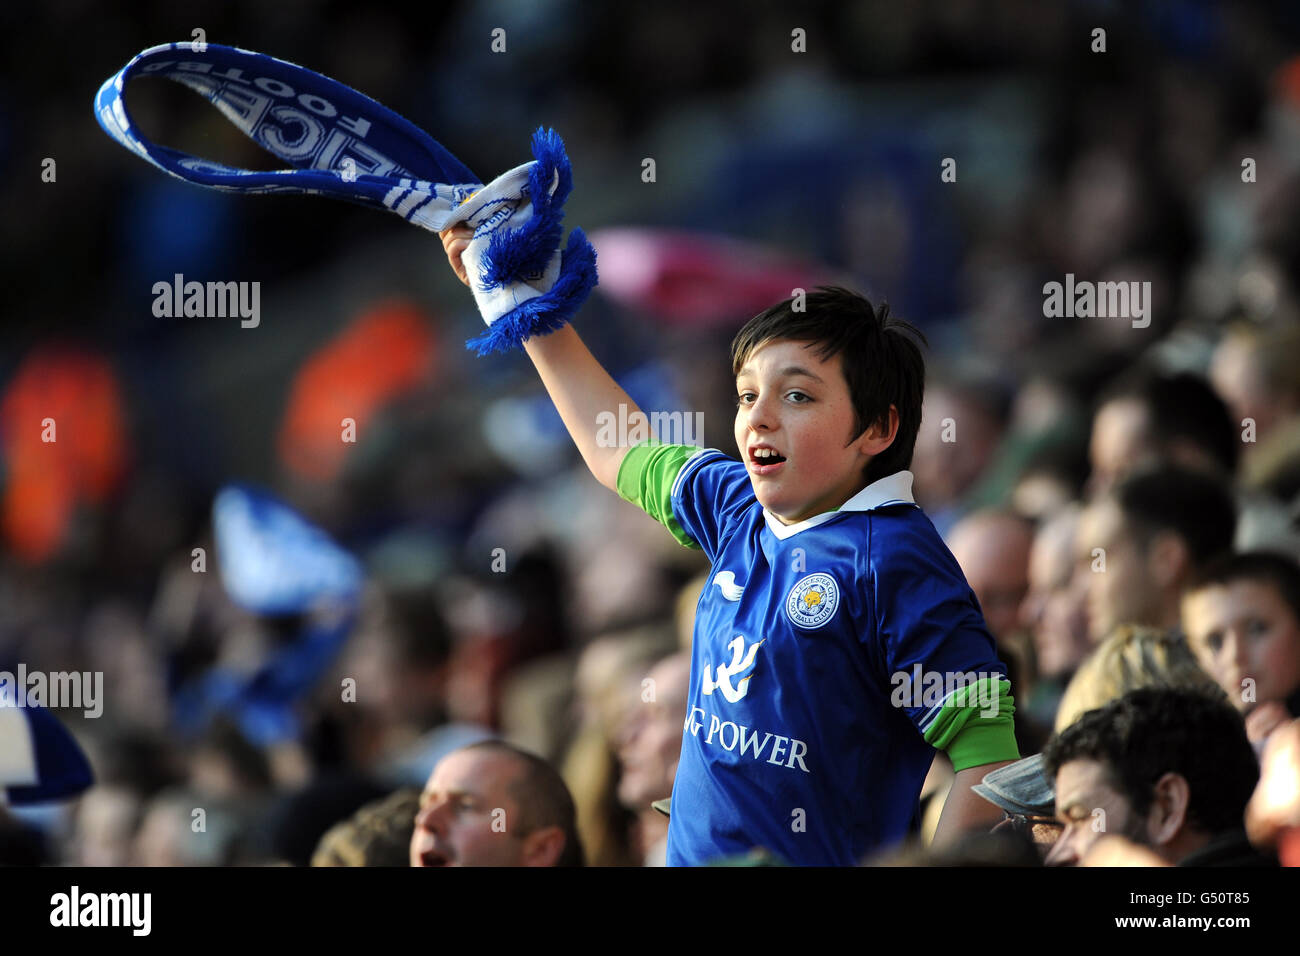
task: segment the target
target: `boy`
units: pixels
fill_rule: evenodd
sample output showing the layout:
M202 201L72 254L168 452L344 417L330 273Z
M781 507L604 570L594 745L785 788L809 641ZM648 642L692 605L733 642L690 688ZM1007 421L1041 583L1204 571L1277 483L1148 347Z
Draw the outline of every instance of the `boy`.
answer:
M1203 669L1217 681L1237 709L1245 715L1248 737L1259 745L1278 726L1300 715L1300 566L1289 556L1261 550L1226 556L1206 568L1194 581L1182 598L1182 627Z
M734 430L741 463L714 450L646 442L630 447L601 447L596 438L599 413L634 404L568 326L523 342L584 460L597 480L661 521L682 544L703 549L712 562L710 581L697 607L689 703L671 806L667 864L690 865L745 853L759 845L796 864L849 865L906 836L913 826L921 788L937 747L947 751L958 774L935 839L944 842L968 827L992 827L1001 813L969 789L988 772L1017 758L1008 683L973 594L937 532L911 499L910 459L921 414L924 368L918 347L866 301L842 289L808 293L804 312L788 300L750 321L732 344L739 402ZM463 225L441 232L450 263L468 285L460 259L473 232ZM969 687L922 695L913 682L925 676L928 690L965 678Z

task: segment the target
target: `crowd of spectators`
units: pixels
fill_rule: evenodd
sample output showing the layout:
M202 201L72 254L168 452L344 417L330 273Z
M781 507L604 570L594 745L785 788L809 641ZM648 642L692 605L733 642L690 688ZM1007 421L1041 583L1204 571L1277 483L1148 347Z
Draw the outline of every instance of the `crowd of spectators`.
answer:
M0 12L9 74L0 86L0 235L7 329L1 349L0 670L103 672L103 716L59 713L91 758L96 784L73 802L0 812L1 847L15 861L89 865L662 864L671 790L688 684L692 612L708 567L643 514L594 486L522 356L471 360L460 344L477 331L472 298L450 278L436 240L390 217L312 198L233 198L171 182L109 142L90 116L94 89L141 48L191 32L302 63L364 91L429 130L485 178L523 161L532 128L551 124L564 135L576 175L567 221L593 232L621 226L739 237L884 300L929 336L925 413L912 465L916 497L958 558L1010 673L1023 766L987 783L1011 830L1040 851L928 846L951 775L938 760L924 789L914 845L881 849L881 861L956 862L963 852L1022 862L1300 862L1300 410L1300 20L1284 3L859 3L788 12L780 5L629 4L445 4L438 30L414 29L381 8L306 0L288 5L202 4L182 16L159 2L102 24L59 2ZM301 635L303 619L252 614L229 598L212 557L210 506L219 487L247 479L268 487L360 560L367 578L356 625L326 674L295 703L296 729L252 740L237 710L181 721L178 702L212 670L249 674ZM575 321L594 351L642 405L700 412L704 444L733 451L726 345L749 313L673 313L719 277L664 268L653 294L629 303L598 291ZM155 318L147 289L173 275L262 281L262 324ZM184 91L140 103L173 140L253 166L265 162ZM1068 277L1148 288L1150 319L1048 317L1043 286ZM98 447L50 466L22 434L39 434L42 401L67 409L60 450L94 433ZM385 368L357 341L398 341L407 366ZM1269 778L1291 782L1292 803L1269 801ZM355 443L331 443L349 413L359 425ZM58 160L56 181L38 181L43 156ZM507 29L506 53L490 50L495 26ZM793 28L806 30L807 54L791 50ZM491 841L499 809L511 842Z

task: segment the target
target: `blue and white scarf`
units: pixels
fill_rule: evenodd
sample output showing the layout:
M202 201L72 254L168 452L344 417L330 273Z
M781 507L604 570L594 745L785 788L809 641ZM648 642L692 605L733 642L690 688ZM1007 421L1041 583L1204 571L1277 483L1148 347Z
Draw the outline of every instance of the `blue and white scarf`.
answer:
M487 331L467 344L481 355L519 345L530 336L554 331L570 319L596 284L595 251L580 229L572 230L566 249L560 252L564 203L573 187L571 169L561 138L551 130L537 130L531 143L535 160L511 170L486 185L437 141L396 113L351 88L305 68L263 54L214 44L182 42L160 45L141 52L99 88L93 109L100 126L119 143L170 175L201 186L242 193L304 193L331 196L388 210L434 233L464 221L476 230L463 259ZM256 143L294 168L259 172L233 167L149 142L134 123L122 99L127 82L139 76L163 77L194 89Z

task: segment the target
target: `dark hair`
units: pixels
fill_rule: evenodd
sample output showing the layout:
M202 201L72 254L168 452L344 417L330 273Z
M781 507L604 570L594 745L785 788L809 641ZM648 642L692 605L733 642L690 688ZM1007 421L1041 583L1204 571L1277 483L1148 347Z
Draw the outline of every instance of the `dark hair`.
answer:
M1208 565L1193 578L1188 590L1194 591L1217 585L1223 586L1243 580L1270 585L1289 607L1296 621L1300 624L1300 565L1291 556L1276 552L1259 550L1222 556Z
M1240 440L1230 412L1226 404L1203 377L1192 373L1163 374L1144 366L1139 367L1122 376L1102 393L1099 405L1123 399L1135 400L1146 408L1149 416L1148 433L1152 442L1158 447L1177 441L1189 442L1202 450L1229 476L1234 473L1240 449Z
M1183 539L1190 552L1193 568L1197 569L1231 549L1236 522L1236 508L1228 489L1221 481L1205 473L1174 465L1163 465L1131 474L1121 481L1110 493L1144 546L1159 532L1171 530Z
M492 750L512 757L520 767L520 773L509 786L509 792L517 807L519 832L524 836L546 827L557 826L564 832L565 844L560 857L554 865L558 867L581 867L585 865L583 850L576 826L576 809L570 792L562 777L548 762L533 754L499 740L488 740L467 746L464 750Z
M898 409L899 427L892 444L869 462L863 473L867 483L909 467L921 419L925 369L922 353L911 335L928 345L923 334L910 324L890 315L887 303L876 308L865 298L842 287L824 286L806 294L804 310L794 309L795 298L787 299L749 320L735 337L731 345L732 375L737 375L754 350L776 339L817 344L816 354L823 362L842 353L842 366L855 412L855 432L850 441L875 424L888 425L890 405Z
M1099 709L1089 711L1049 741L1044 750L1044 772L1052 779L1063 765L1074 760L1095 760L1105 765L1111 781L1138 815L1146 816L1153 801L1155 784L1164 773L1175 772L1187 781L1190 792L1187 820L1196 828L1212 835L1242 827L1245 808L1259 779L1259 767L1246 734L1243 718L1226 702L1194 689L1150 687L1135 690Z

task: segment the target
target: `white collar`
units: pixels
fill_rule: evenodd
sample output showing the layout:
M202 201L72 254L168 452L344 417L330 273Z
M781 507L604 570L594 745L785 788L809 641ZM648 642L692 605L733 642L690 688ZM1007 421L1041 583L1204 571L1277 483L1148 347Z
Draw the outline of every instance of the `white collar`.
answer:
M838 514L848 511L867 512L890 505L902 503L915 504L912 493L913 475L909 470L902 470L879 479L860 490L835 511L824 512L792 525L783 524L764 507L763 512L768 529L779 539L786 539L800 532L821 524Z

